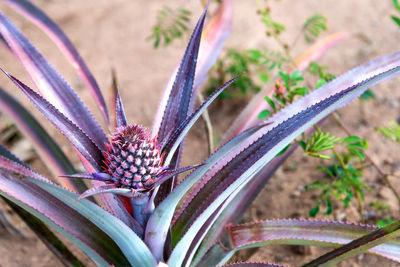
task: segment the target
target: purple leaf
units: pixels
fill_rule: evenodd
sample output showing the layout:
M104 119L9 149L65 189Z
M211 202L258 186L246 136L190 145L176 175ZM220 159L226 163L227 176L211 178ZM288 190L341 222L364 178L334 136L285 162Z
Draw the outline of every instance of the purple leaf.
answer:
M62 177L69 178L73 178L86 179L104 181L108 181L112 180L112 177L109 175L105 173L77 173L79 174L63 175L62 176Z
M234 148L228 156L213 166L210 172L203 176L201 182L192 192L182 206L172 229L173 244L179 240L170 257L174 263L180 264L178 257L184 253L188 253L190 259L193 256L197 247L192 250L188 251L189 247L184 244L191 243L195 237L198 246L202 240L197 238L198 231L215 211L220 207L221 203L225 202L225 208L251 179L259 171L280 151L301 133L336 109L343 106L363 93L367 88L379 82L393 77L400 72L400 51L367 63L362 67L356 68L283 109L271 118L272 123L250 137L246 141Z
M23 166L27 168L29 168L29 166L27 165L19 159L6 148L0 144L0 155L17 163L18 163Z
M22 180L0 170L0 194L29 212L62 234L69 239L91 257L96 262L101 265L105 265L106 263L120 265L125 265L129 264L123 256L121 251L112 239L86 218L70 207L35 184L26 179Z
M16 10L28 18L44 31L57 45L65 56L67 57L93 96L105 120L109 125L109 118L107 108L102 94L94 77L87 66L70 40L60 28L44 13L38 8L30 2L26 0L6 0L5 2L7 3Z
M111 213L122 221L128 226L133 229L138 236L143 237L143 230L134 218L129 214L128 214L127 210L122 207L122 202L112 194L113 198L103 196L102 200L104 201L107 207L116 208L111 210L110 214ZM128 193L130 198L132 195L132 190L115 188L115 185L105 184L101 184L90 189L81 194L78 200L80 200L97 194L104 193L112 193L124 195ZM70 178L74 178L87 179L101 181L113 181L112 177L105 173L82 173L80 174L66 175L63 177Z
M117 78L116 74L114 69L112 69L112 76L111 97L112 101L111 105L112 109L114 112L114 117L113 115L114 120L114 124L115 128L116 128L127 125L127 122L122 101L119 94Z
M353 241L329 252L310 262L302 266L307 267L330 266L336 265L340 262L344 260L364 252L369 249L374 248L378 246L383 243L392 241L400 236L400 221L396 221L391 224L371 232L368 234L364 235ZM391 248L385 248L385 252L392 256L399 250L399 246L395 247L392 246ZM400 262L400 258L398 256L394 261Z
M225 40L228 36L232 25L233 9L231 0L224 0L216 13L212 18L203 33L201 38L201 42L199 50L199 55L196 68L194 83L194 87L197 88L205 81L208 71L214 64L217 59L217 57L223 46ZM153 124L152 135L155 136L159 130L164 111L174 82L177 71L177 68L172 75L164 91L159 108ZM194 94L191 101L194 101Z
M155 261L148 248L141 239L140 235L136 234L138 230L143 230L138 227L135 224L131 225L125 223L96 205L85 199L77 201L77 195L51 184L42 182L34 179L32 182L38 185L54 196L58 198L76 210L81 214L90 219L95 225L99 227L115 241L121 249L123 253L133 266L155 266Z
M192 170L201 166L203 165L201 164L197 164L199 165L196 165L185 167L175 170L169 171L165 171L156 181L153 186L158 186L174 176L187 171Z
M101 151L85 133L77 126L67 118L52 105L48 102L42 97L27 86L11 75L4 71L3 71L25 94L36 107L71 143L88 161L96 170L101 170L101 165L100 165L103 161L103 156Z
M182 60L176 76L175 81L170 93L164 112L160 127L157 134L158 142L161 143L168 133L173 130L184 121L193 108L191 104L192 100L192 96L197 92L193 92L193 84L197 58L201 37L202 31L207 10L207 8L201 16L194 30Z
M122 221L128 226L134 230L135 225L135 221L133 219L131 214L129 213L119 197L113 194L101 194L100 197L106 208L108 212ZM79 152L78 156L83 164L87 172L93 173L97 171ZM96 187L104 185L105 183L101 181L95 180L91 180L92 185Z
M161 148L168 153L167 157L165 161L165 165L169 163L174 153L190 129L200 116L215 99L225 89L235 81L239 77L235 77L235 78L226 83L219 88L208 98L184 121L179 126L168 139L165 145L161 145Z
M227 251L232 250L236 250L257 246L263 246L271 244L289 244L312 245L333 247L337 247L363 237L364 242L367 234L371 237L370 233L378 233L385 234L382 230L375 226L357 224L340 222L311 220L284 219L282 220L268 220L228 227L226 231L229 233L221 244ZM368 252L374 254L388 258L395 261L400 262L400 238L396 239L369 249ZM386 233L396 231L396 226L390 231L386 231ZM379 234L373 237L370 241L378 238Z
M13 165L7 161L0 161L1 166L11 171L16 172L25 177L20 181L28 183L32 182L34 185L38 185L40 189L44 189L47 194L60 200L77 211L82 215L86 217L106 233L111 236L121 249L123 253L133 265L149 264L154 265L155 261L147 247L141 240L132 230L137 231L142 235L143 230L140 226L134 225L130 228L115 217L106 212L101 208L87 200L82 200L77 204L78 197L76 194L66 190L52 183L47 179L40 176L29 169L22 166L16 166L17 162L11 162L15 164ZM0 180L0 195L3 191L3 196L8 197L14 193L9 191L8 179L12 178L11 172L3 172L6 185L2 189ZM48 204L57 209L58 207L56 201L49 201ZM41 219L45 218L52 220L53 218L48 216L41 211ZM33 205L33 209L37 208L36 202L28 203L29 205ZM61 220L66 218L59 217ZM65 228L62 230L70 230ZM32 213L36 216L35 212Z
M0 108L10 116L24 135L31 139L33 144L44 161L48 163L48 167L53 171L56 176L71 173L76 173L71 163L59 147L30 113L12 97L0 88ZM82 192L87 189L86 185L81 181L72 181L64 179L59 179L61 184L71 190L78 192Z
M116 103L116 108L115 112L117 127L123 127L127 125L127 123L123 106L120 96L119 92L117 92Z
M0 168L6 169L9 171L17 173L22 175L31 177L44 182L51 182L46 178L45 178L33 171L28 167L24 164L20 164L19 162L15 161L0 155Z
M137 222L127 210L121 200L117 195L113 194L101 194L100 197L105 206L106 207L108 212L125 223L128 227L132 229L136 229L137 227ZM91 180L92 186L97 187L105 185L105 183L100 181L95 180ZM138 236L142 237L142 234L143 230L139 231L135 230L135 232Z
M0 13L0 33L4 38L15 55L20 61L43 96L47 99L73 122L86 132L96 145L105 151L105 144L107 141L105 134L90 112L70 86L67 83L50 64L17 29L9 20Z
M74 255L62 241L40 220L17 205L6 198L2 198L23 221L35 234L43 243L57 258L64 266L84 266L84 264L77 258Z
M266 125L260 125L249 129L240 134L222 146L209 157L203 164L190 174L169 194L165 200L160 203L150 217L147 224L145 236L145 240L155 257L160 261L163 257L163 253L164 245L172 218L173 218L174 212L178 204L185 195L196 182L202 178L212 165L219 161L235 147L245 140L260 129Z
M99 194L110 193L115 194L119 194L128 197L132 197L133 193L132 189L123 188L119 188L117 187L113 184L107 184L100 186L91 188L86 191L79 196L78 201L88 197L93 196Z
M266 95L270 97L274 92L275 84L279 79L274 79L267 83L257 95L253 97L246 107L242 110L240 114L234 121L225 133L223 140L228 140L242 131L255 125L259 120L257 116L262 110L271 109L264 99ZM301 56L296 59L295 64L297 70L304 71L309 66L310 62L316 61L322 56L331 48L337 44L349 38L351 36L347 33L339 32L330 35L319 41L304 52ZM294 67L288 71L291 72L295 70Z
M165 138L186 119L188 115L192 112L196 93L196 88L193 87L194 76L195 72L198 53L202 31L207 10L207 7L201 16L193 32L177 73L174 83L169 93L168 100L165 107L160 107L165 109L158 129L153 129L153 134L156 130L156 134L158 143L163 143ZM158 188L156 188L153 194L157 194L155 201L160 202L169 194L175 185L175 177L162 185ZM175 153L171 155L172 158L169 163L169 168L177 168L179 165L181 151L180 146Z
M269 180L276 170L292 153L297 148L297 144L292 144L288 150L282 155L271 160L269 164L263 168L263 170L256 174L252 180L247 184L229 205L217 219L214 223L204 239L196 254L194 261L194 263L206 261L209 265L218 265L220 260L229 252L221 253L214 263L207 261L203 258L204 254L208 251L210 247L216 243L218 239L222 239L221 234L225 235L228 233L223 231L228 224L237 224L250 205L258 195L260 191L262 191Z
M205 252L209 250L210 246L214 244L217 240L223 238L220 233L227 234L224 230L226 225L231 224L237 224L241 219L244 213L265 186L278 167L294 152L298 145L296 142L287 149L283 155L274 158L258 173L251 180L231 202L227 208L223 212L214 223L202 243L197 252L194 260L194 264L199 261L203 261L202 256L203 258ZM305 133L307 135L314 131L314 127L310 127ZM318 124L322 124L325 119L319 122ZM214 261L208 264L214 265ZM224 253L220 254L222 258ZM216 261L215 265L219 263Z

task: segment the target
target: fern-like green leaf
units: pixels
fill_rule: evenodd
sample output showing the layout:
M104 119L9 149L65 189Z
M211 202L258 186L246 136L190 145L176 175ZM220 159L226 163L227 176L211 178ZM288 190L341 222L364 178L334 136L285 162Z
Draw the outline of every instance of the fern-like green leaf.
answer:
M153 44L155 48L158 48L161 43L167 45L173 41L182 37L184 33L188 31L189 28L188 23L190 22L190 18L191 12L188 10L180 8L174 10L167 6L165 6L158 12L157 19L157 23L153 26L151 35L147 37L147 40L153 40Z
M316 157L327 159L330 159L330 157L319 153L320 152L332 149L333 148L335 143L340 141L341 139L340 138L335 136L331 136L329 132L316 131L313 135L308 137L306 143L305 147L302 146L304 150L307 154L311 156Z
M327 29L327 18L320 14L316 14L311 17L307 19L305 23L303 24L303 28L305 39L307 42L311 42L313 36L315 38L320 35L321 31L326 31Z
M393 121L391 122L389 122L387 127L377 127L376 130L380 132L388 139L394 142L400 142L400 126L397 122Z

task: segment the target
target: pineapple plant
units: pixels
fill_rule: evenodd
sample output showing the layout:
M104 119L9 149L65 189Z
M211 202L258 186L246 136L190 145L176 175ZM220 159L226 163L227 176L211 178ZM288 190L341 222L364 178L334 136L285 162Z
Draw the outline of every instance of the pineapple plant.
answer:
M42 222L32 220L28 224L34 229L50 227L74 243L99 266L209 266L225 264L237 250L263 245L273 242L341 247L311 262L307 266L331 265L364 251L400 262L397 237L400 233L399 221L380 229L366 225L310 220L292 220L262 221L251 224L236 225L244 211L251 203L253 196L291 152L292 148L279 157L274 157L299 135L333 111L343 106L359 96L370 86L400 74L400 52L387 55L357 67L279 111L267 120L243 129L215 151L201 164L180 168L179 158L183 140L194 123L220 93L236 80L227 81L194 111L193 105L197 89L224 41L230 23L232 1L224 0L216 14L217 19L210 22L213 30L202 36L207 9L201 16L194 30L179 67L164 95L151 132L141 126L127 123L122 101L116 87L113 96L114 132L108 137L75 92L47 61L6 17L0 14L0 32L10 49L29 73L38 91L32 89L8 72L3 71L34 105L69 141L76 151L85 169L85 173L78 173L56 143L18 102L1 90L0 105L36 143L47 164L65 179L56 184L32 169L0 145L0 195ZM87 67L70 41L56 24L38 8L26 0L4 0L44 29L58 44L74 65L97 102L105 120L111 128L108 110L101 92ZM72 262L55 242L48 239L47 243L66 266ZM175 179L177 174L191 170L178 184ZM81 179L89 179L93 186L88 189ZM256 263L262 266L277 266L266 263ZM201 48L204 59L197 57ZM46 238L44 230L38 233ZM246 263L237 263L233 266L242 266ZM98 194L100 199L91 197Z

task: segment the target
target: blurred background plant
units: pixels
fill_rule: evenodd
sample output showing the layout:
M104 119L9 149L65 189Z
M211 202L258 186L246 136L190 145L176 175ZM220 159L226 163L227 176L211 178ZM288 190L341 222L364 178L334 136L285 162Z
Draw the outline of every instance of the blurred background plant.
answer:
M400 14L400 4L398 0L392 0L393 2L393 4L398 14L399 12ZM392 15L391 17L394 22L400 27L400 17L396 16L397 15Z
M183 37L183 35L188 33L190 26L189 24L190 20L191 11L186 9L182 8L173 9L167 6L163 6L158 12L157 19L157 23L153 26L152 30L152 34L147 37L147 39L153 42L154 48L159 48L160 44L166 46L172 42Z

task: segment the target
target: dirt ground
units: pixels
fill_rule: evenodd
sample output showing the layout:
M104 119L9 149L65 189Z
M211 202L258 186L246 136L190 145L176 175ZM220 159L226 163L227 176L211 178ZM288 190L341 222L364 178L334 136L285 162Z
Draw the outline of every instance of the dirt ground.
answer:
M107 99L111 79L110 72L112 67L116 69L122 97L129 122L143 125L150 128L164 87L184 51L186 40L177 41L166 48L153 49L152 43L145 40L155 22L157 11L165 4L171 7L183 6L193 11L193 19L198 17L203 8L198 0L143 1L121 0L110 1L104 0L70 0L66 1L36 0L34 2L56 21L72 40L96 78ZM395 13L392 2L372 0L274 1L270 0L273 17L288 28L281 37L291 44L305 19L318 12L328 18L328 30L323 36L340 31L352 33L353 37L330 50L318 63L329 66L330 73L339 74L366 61L399 50L400 30L390 19L390 15ZM321 177L321 173L315 170L316 166L322 164L321 160L305 157L298 149L277 172L246 214L245 220L284 218L306 218L318 194L314 191L303 192L304 186ZM370 146L368 151L376 162L386 171L400 175L399 144L392 145L373 129L400 118L399 106L400 92L398 78L372 88L377 97L364 105L365 117L361 118L360 105L356 102L340 111L345 124L358 135L368 139ZM56 266L60 264L57 260L22 222L16 219L10 210L2 203L15 226L23 234L9 233L0 226L0 266ZM98 119L99 113L93 100L72 69L49 38L34 26L1 2L0 8L29 38L77 91ZM256 13L254 1L234 0L234 20L232 32L224 47L243 49L268 47L272 49L278 48L272 40L265 37L265 29ZM244 251L235 257L239 260L265 261L298 266L316 257L326 250L285 246L273 246L255 250ZM398 220L399 207L394 196L386 187L381 177L371 166L365 171L365 181L373 190L366 194L365 204L375 199L390 203L390 210L370 216L366 222L374 224L378 218L389 216ZM208 155L203 125L199 124L189 135L183 155L183 165L198 163ZM247 100L243 98L212 107L210 113L214 126L220 133L229 125ZM24 103L49 130L67 153L78 163L73 151L64 138L53 129L4 76L0 75L0 85ZM0 51L0 66L25 82L31 84L20 66L4 47ZM353 202L347 210L339 203L335 203L333 216L317 215L318 219L339 219L355 222L359 220L357 206ZM361 255L340 265L342 266L398 266L391 261L368 255ZM333 120L327 120L323 127L338 136L346 136ZM299 55L309 46L304 42L299 42L292 50L293 55ZM33 167L42 172L46 172L39 161L32 159ZM0 119L0 127L6 126L6 119L3 115ZM394 186L400 189L400 180L392 178ZM366 204L365 211L372 211ZM86 258L85 263L93 265Z

